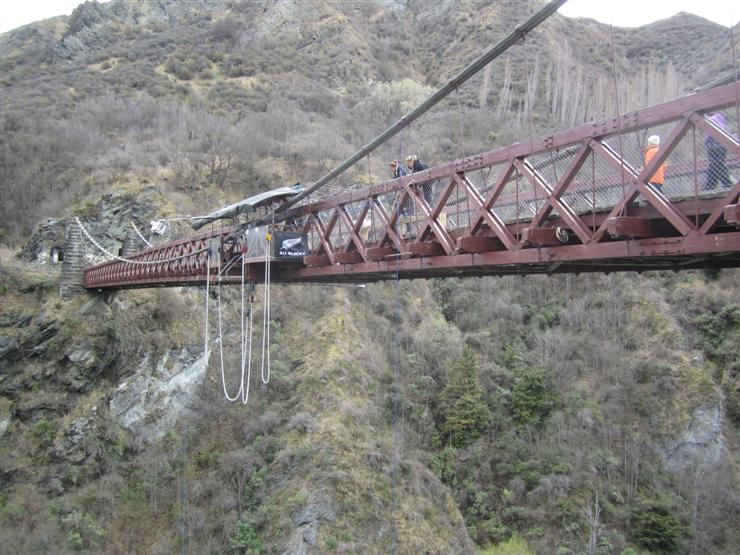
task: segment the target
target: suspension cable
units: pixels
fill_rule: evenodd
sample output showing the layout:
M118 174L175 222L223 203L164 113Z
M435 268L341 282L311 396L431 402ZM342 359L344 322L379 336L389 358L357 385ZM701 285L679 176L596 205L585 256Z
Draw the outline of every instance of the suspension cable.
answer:
M732 24L732 19L731 17L730 32L734 73L736 100L735 107L738 133L740 134L740 87L738 87L738 65L735 44L734 28Z
M525 79L525 86L526 96L525 103L527 108L530 144L530 150L534 157L534 141L533 134L532 111L532 101L530 91L530 82L528 66L527 44L526 35L522 35L522 39L524 59ZM535 201L535 213L539 211L538 187L536 186L535 163L531 164L534 181L533 185Z
M166 259L146 261L130 259L125 258L115 255L99 244L90 234L80 221L78 217L74 217L78 226L89 241L108 258L117 260L121 262L143 265L155 265L179 260L199 254L208 250L208 246L190 253Z
M131 221L131 224L134 230L140 239L147 247L151 248L152 244L145 238L136 225L134 221Z
M413 121L420 117L488 64L517 43L521 36L534 29L554 13L567 0L551 0L526 21L520 25L516 26L509 35L470 64L411 112L404 116L393 125L327 174L320 178L304 191L293 197L281 206L280 210L284 210L300 202L312 192L322 187L354 165L366 155L385 143L389 139L401 131ZM264 220L269 220L269 215Z
M622 121L619 100L619 90L616 55L613 24L610 24L611 47L613 58L613 74L615 90L615 106L618 122L618 137L620 160L622 198L625 198L625 175L624 158L622 134ZM626 204L623 204L622 214L623 216L626 209Z

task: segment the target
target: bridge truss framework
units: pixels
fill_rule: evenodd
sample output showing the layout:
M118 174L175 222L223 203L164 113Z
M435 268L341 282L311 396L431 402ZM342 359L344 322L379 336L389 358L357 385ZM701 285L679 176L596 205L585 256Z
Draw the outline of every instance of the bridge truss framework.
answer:
M706 155L709 136L725 150L724 165L740 175L740 149L736 129L721 130L706 115L737 106L740 92L737 82L654 106L443 164L405 177L312 202L310 198L280 215L282 225L305 232L311 253L301 261L274 262L272 280L278 282L364 282L388 279L516 274L740 267L740 183L737 178L706 191L707 177L717 164ZM113 260L85 269L84 286L90 290L202 284L241 254L236 226L153 247L127 257L132 261ZM663 137L658 154L642 168L642 148L647 132ZM259 282L264 274L264 259L248 261L248 278ZM221 247L220 263L208 269L208 248L215 238ZM649 181L662 163L667 163L665 185L659 191ZM241 268L237 265L223 274L223 281L235 283L241 280Z

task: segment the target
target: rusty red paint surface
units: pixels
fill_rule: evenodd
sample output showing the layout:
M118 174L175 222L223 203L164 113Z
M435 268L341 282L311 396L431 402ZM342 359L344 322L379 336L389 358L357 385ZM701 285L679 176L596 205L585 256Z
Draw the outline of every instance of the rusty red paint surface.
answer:
M715 191L699 192L699 172L708 172L706 160L697 160L696 135L712 137L726 148L728 162L740 167L740 148L737 139L709 124L703 115L735 104L738 92L735 83L603 121L593 123L440 165L429 170L291 209L284 218L308 235L312 252L300 262L273 264L272 280L283 282L343 282L426 277L699 268L740 267L740 232L737 228L740 183ZM225 270L223 264L234 263L240 252L222 241L237 230L230 228L148 249L132 256L136 262L110 261L85 270L85 286L92 289L186 285L201 285L221 273L226 283L240 282L240 264ZM635 168L607 142L617 134L659 125L671 126L657 153L645 167ZM693 159L669 167L667 179L686 179L694 184L688 195L671 195L648 183L658 167L671 157L688 133L693 143ZM550 177L546 160L557 149L569 149L563 174ZM213 237L222 242L221 266L209 268L207 248ZM260 281L265 262L255 260L247 263L247 278ZM594 166L597 162L611 172L611 177L597 176Z

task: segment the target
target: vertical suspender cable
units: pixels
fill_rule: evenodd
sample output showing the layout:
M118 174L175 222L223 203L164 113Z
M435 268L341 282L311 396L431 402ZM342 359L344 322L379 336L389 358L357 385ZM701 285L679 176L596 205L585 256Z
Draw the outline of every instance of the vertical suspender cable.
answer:
M459 88L457 87L455 88L457 103L458 111L458 115L459 129L461 149L462 153L462 157L465 158L466 156L464 140L463 132L462 117L462 110L461 103L459 95Z
M526 97L525 102L527 107L530 145L530 151L534 153L533 127L532 118L532 101L530 91L528 64L527 47L526 36L522 36L523 51L524 57L525 79L525 85ZM536 184L535 165L533 160L531 165L534 178L532 186L534 190L535 204L535 213L539 212L538 188ZM532 219L534 220L534 215Z
M622 198L626 197L625 188L625 176L624 159L622 135L622 121L619 100L619 90L616 55L613 24L610 24L611 44L613 59L613 73L615 92L615 106L618 122L618 136L621 174ZM622 214L623 216L626 209L626 204L623 207Z
M740 132L740 86L738 86L738 67L735 44L734 28L732 22L732 18L731 16L730 21L730 31L733 63L736 99L736 117L738 134ZM732 10L731 9L730 14L732 16Z
M458 117L460 141L463 159L467 158L466 157L462 120L462 109L459 94L459 88L456 86L456 92L458 111ZM456 190L457 220L455 223L455 227L462 227L460 215L460 187L457 185ZM468 197L466 193L466 201L467 199L466 207L469 220L469 213L470 209Z

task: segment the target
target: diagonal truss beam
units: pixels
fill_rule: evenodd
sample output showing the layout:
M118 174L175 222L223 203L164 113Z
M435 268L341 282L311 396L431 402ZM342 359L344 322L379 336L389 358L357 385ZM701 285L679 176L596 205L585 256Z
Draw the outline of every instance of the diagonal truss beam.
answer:
M334 252L334 248L331 243L330 236L334 226L338 218L336 209L334 210L326 227L317 214L311 214L312 221L318 232L322 246L332 265L335 264Z
M430 215L431 219L439 223L438 218L452 193L456 183L454 177L441 191L436 200ZM424 225L419 235L419 240L423 241L426 240L433 231L433 230L428 220ZM440 228L444 229L444 227L440 225ZM432 186L431 184L426 186Z
M483 199L464 174L456 172L455 177L459 187L462 187L468 197L478 211L478 219L481 224L475 224L472 220L467 230L465 235L471 236L480 230L480 226L484 221L504 245L509 250L516 248L516 240L512 233L507 228L505 223L493 212L484 208L485 203ZM470 231L475 227L475 232ZM513 166L509 167L513 172Z
M490 210L503 191L506 185L516 170L513 160L510 160L506 169L497 181L479 210L479 214L476 219L471 221L467 231L467 235L474 235L478 232L484 221L490 224L492 214Z
M439 223L434 215L432 210L419 192L414 186L410 186L407 190L409 194L416 204L422 211L426 219L425 232L430 229L448 255L455 251L456 245L447 232ZM454 179L447 187L445 192L448 196L454 183ZM443 203L436 208L442 209ZM418 239L423 240L422 233Z
M715 208L700 228L699 233L704 234L711 233L715 226L724 215L724 210L725 206L736 203L740 194L740 182L737 182L715 207Z
M552 191L551 196L554 199L560 199L570 185L577 174L591 153L591 149L588 144L584 144L574 156L565 172ZM555 206L552 202L547 202L539 211L534 218L532 222L532 227L539 227L542 223L549 215Z
M624 171L630 179L630 183L624 197L613 208L608 217L602 224L593 236L593 241L600 241L606 233L608 220L624 212L627 206L633 202L639 194L643 195L647 200L660 214L666 218L681 235L685 236L696 228L692 222L682 213L678 211L664 195L647 185L648 180L676 147L691 126L689 119L685 117L672 129L666 141L660 147L657 153L645 167L639 173L626 161L620 158L618 154L610 147L601 141L594 139L589 144L596 155L618 172Z
M350 235L350 241L348 241L345 251L349 251L350 245L353 243L357 251L362 256L363 260L367 261L367 248L364 242L359 235L360 229L370 206L366 202L354 222L353 222L346 209L346 205L338 207L340 217L348 228Z
M545 195L546 204L550 204L552 208L556 209L561 217L578 237L583 244L590 242L591 236L591 232L585 224L580 219L572 208L562 200L556 197L548 184L541 175L528 164L517 158L514 163L519 173L527 178L533 186L540 189Z
M382 247L388 242L392 242L399 252L405 252L407 248L406 242L398 231L396 227L397 222L400 216L401 208L406 200L407 194L405 189L396 205L394 202L395 208L389 216L382 204L377 197L373 197L373 201L372 208L381 224L384 228L383 234L375 246Z

